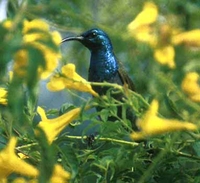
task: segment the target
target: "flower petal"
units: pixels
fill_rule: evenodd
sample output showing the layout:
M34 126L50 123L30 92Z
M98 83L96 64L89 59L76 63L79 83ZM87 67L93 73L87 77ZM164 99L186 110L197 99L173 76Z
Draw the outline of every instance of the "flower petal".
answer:
M7 105L7 90L4 88L0 88L0 104L5 105Z
M198 83L199 77L198 73L194 72L189 72L185 77L182 82L182 85L181 86L183 91L188 95L190 99L196 102L200 102L200 85Z
M199 77L198 73L194 72L189 72L185 77L182 82L182 85L181 85L184 92L185 92L192 95L193 94L199 93L200 91L200 86L198 85L198 81Z
M47 83L47 89L51 91L59 91L64 89L65 87L65 83L63 78L58 76L53 76L52 78L51 76L50 82Z
M160 64L167 65L171 68L173 68L171 69L175 68L175 64L174 60L175 52L173 46L169 45L169 46L162 47L160 48L156 48L154 53L154 57Z
M55 31L51 32L51 33L53 40L54 43L59 46L62 40L62 38L59 32Z
M42 120L43 121L47 120L47 119L44 109L42 107L38 106L37 109L37 111L40 116Z
M15 137L11 138L6 148L4 149L0 152L0 179L6 178L9 174L13 172L23 175L30 176L34 176L34 177L38 176L38 170L31 165L20 159L15 153L15 148L17 141Z
M48 31L49 29L49 25L47 23L40 19L35 19L31 21L24 20L26 21L24 21L23 30L23 34L25 34L32 29L37 29L45 31Z
M57 164L56 164L54 168L54 171L50 180L51 182L52 183L67 183L67 181L70 177L70 173L64 170L61 165Z

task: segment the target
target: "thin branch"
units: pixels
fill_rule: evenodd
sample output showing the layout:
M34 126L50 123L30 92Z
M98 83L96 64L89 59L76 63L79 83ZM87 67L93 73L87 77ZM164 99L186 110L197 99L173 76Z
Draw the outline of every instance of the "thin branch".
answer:
M188 158L196 160L200 160L200 157L192 155L193 154L189 154L182 152L173 151L173 153L177 154L176 155Z
M16 148L14 149L19 150L32 147L35 146L39 145L38 144L37 142L29 144L28 144L16 147Z
M136 142L133 142L122 140L110 138L106 138L102 137L101 138L95 137L95 140L104 141L112 142L124 144L133 146L137 146L140 144ZM75 136L65 135L64 137L72 139L76 139L80 140L85 139L85 140L89 137L85 136Z

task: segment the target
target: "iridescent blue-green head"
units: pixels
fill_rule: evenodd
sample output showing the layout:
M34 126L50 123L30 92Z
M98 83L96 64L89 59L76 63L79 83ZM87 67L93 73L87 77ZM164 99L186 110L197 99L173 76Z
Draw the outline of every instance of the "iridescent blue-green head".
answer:
M80 42L85 46L91 51L100 50L108 50L108 49L112 50L112 44L107 34L103 31L97 28L93 28L95 29L91 29L83 33L79 36L63 38L62 43L68 41L76 40Z

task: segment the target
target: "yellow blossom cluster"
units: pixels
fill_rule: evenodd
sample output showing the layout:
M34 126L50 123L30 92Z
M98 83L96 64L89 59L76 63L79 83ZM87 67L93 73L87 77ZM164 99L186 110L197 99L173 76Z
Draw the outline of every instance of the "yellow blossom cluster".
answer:
M139 41L148 43L154 50L154 57L156 61L163 65L167 65L172 69L176 67L175 60L174 61L175 55L174 45L183 44L190 46L200 46L200 29L193 30L186 32L182 32L176 28L172 27L169 23L165 23L168 21L163 21L164 17L158 13L158 7L152 2L146 2L144 5L143 9L136 17L127 27L130 34L134 37Z
M47 88L51 91L59 91L64 89L65 88L69 89L73 89L84 92L88 92L92 94L94 96L98 96L98 94L94 91L89 83L77 73L76 73L75 69L75 65L73 64L66 64L68 65L64 65L61 69L61 74L55 74L55 75L51 77L50 81L47 85Z
M19 75L17 76L26 77L29 71L30 71L31 63L35 63L33 64L39 63L38 74L42 79L46 79L57 66L58 61L61 57L61 55L59 49L59 45L61 41L61 37L59 33L57 31L51 32L49 30L49 25L45 22L42 20L37 19L30 21L24 20L22 32L23 36L22 47L15 53L14 58L14 72ZM38 53L41 54L41 58L36 56ZM31 54L35 55L35 57L31 56L30 57ZM38 59L44 59L42 60L36 60Z
M25 156L21 153L17 156L15 153L15 149L17 141L13 136L7 146L4 150L0 151L0 180L1 180L6 183L7 178L10 174L15 173L25 176L34 178L29 181L31 182L38 183L37 178L39 175L39 171L34 167L23 160ZM41 118L41 120L38 126L40 128L44 131L50 144L51 144L55 137L71 122L75 119L77 118L81 111L81 108L76 108L56 118L52 119L47 119L44 109L38 106L37 110ZM59 182L62 183L66 182L70 178L70 174L63 169L60 165L56 164L54 167L54 170L52 176L50 180L51 183L55 183ZM17 178L14 182L27 182L25 179L21 178ZM39 131L36 129L35 131L36 135L39 135Z
M182 82L182 89L188 96L192 101L196 102L200 102L200 85L198 83L199 78L200 80L199 74L195 72L189 72L189 74L188 72Z
M137 124L141 131L137 132L133 132L131 135L132 139L136 140L140 140L150 136L161 134L174 131L187 130L197 130L197 125L194 124L190 122L185 122L174 119L167 119L159 117L157 113L158 113L158 109L159 105L157 100L154 100L151 104L148 110L144 115L142 118L137 120Z
M15 137L12 137L7 145L4 149L0 151L0 180L1 182L6 183L7 182L7 178L10 174L15 173L20 174L18 175L26 176L33 179L27 182L37 183L37 177L39 176L39 172L38 169L24 161L24 160L18 157L15 153L15 151L17 140ZM54 167L53 173L50 179L50 182L53 183L66 183L70 178L70 174L61 167L61 165L56 164ZM13 181L16 183L24 183L28 181L23 178L17 178L17 179Z

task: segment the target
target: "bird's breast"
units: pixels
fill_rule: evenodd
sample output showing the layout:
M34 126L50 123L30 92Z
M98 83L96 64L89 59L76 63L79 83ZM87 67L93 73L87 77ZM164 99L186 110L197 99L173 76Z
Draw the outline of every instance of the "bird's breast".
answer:
M92 53L91 56L89 72L89 81L96 82L101 82L105 81L107 82L111 82L112 78L114 78L118 71L118 65L115 58L113 54L109 52L103 53L99 52L101 53Z
M89 71L89 81L94 82L104 82L121 84L121 80L118 73L118 64L114 55L115 54L109 53L99 54L99 53L97 54L91 54L90 66ZM103 95L106 94L106 93L109 88L110 87L95 86L94 84L92 87L99 95Z

